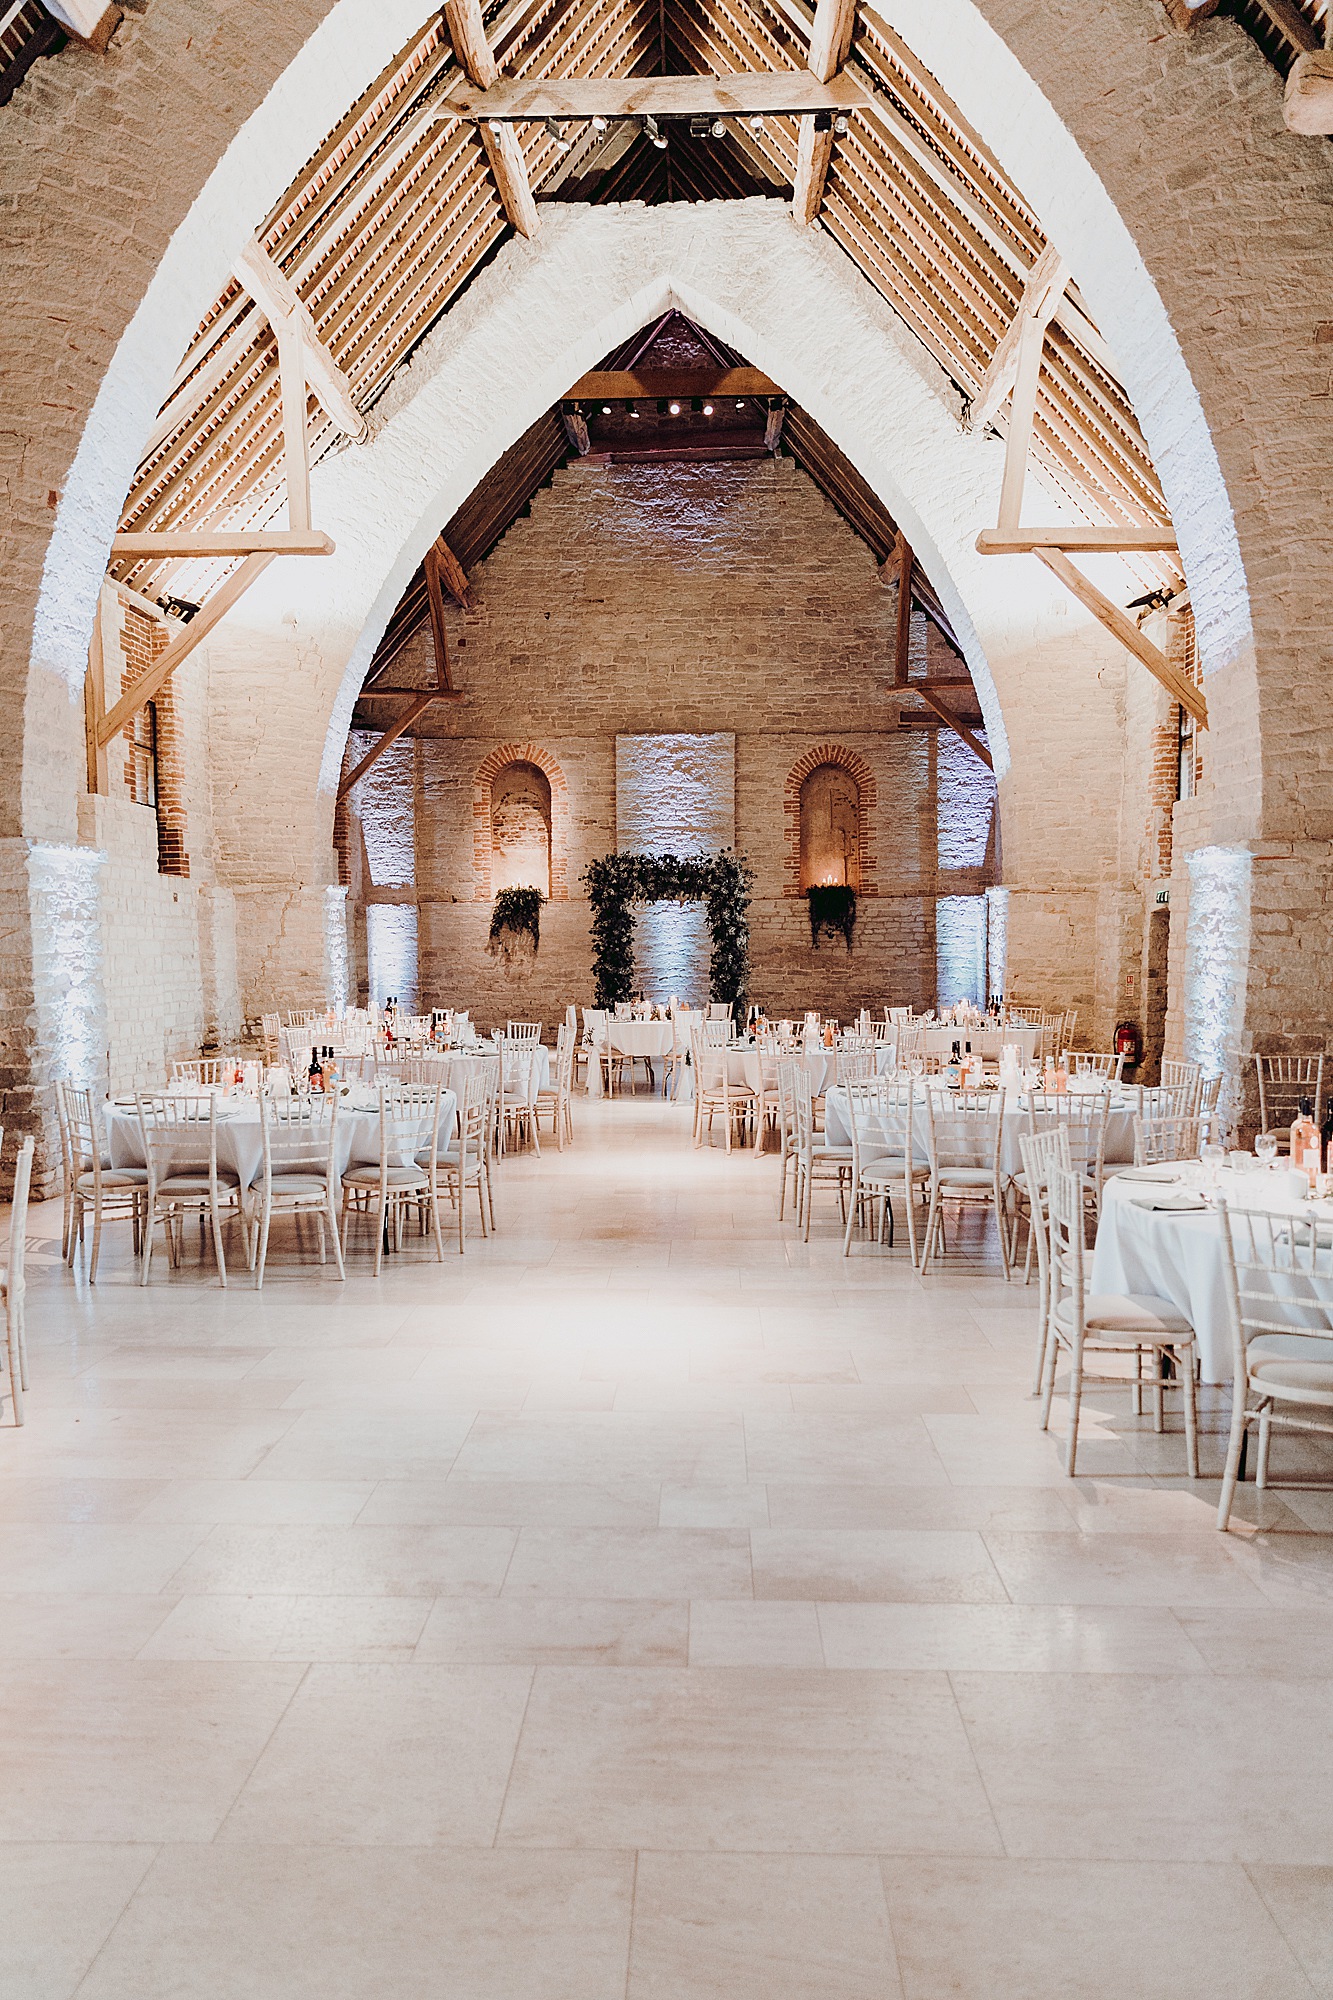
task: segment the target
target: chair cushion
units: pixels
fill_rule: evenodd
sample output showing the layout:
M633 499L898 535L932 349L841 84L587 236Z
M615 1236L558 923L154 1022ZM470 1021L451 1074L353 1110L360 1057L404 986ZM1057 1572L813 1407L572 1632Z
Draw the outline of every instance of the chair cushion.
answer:
M1303 1398L1333 1402L1333 1340L1300 1342L1294 1335L1259 1336L1248 1343L1247 1372L1254 1386L1279 1397L1284 1391Z
M427 1172L414 1164L410 1167L390 1166L387 1172L387 1183L392 1188L423 1186L428 1178ZM363 1165L351 1167L342 1174L343 1184L360 1188L377 1189L380 1183L380 1171L378 1166Z
M989 1189L994 1185L995 1175L990 1167L939 1167L938 1179L942 1188L956 1186L983 1189Z
M100 1179L104 1190L122 1190L145 1187L147 1183L147 1168L103 1168ZM93 1172L85 1172L78 1177L76 1184L80 1192L92 1192L95 1186L95 1178Z
M298 1195L311 1194L322 1195L327 1192L327 1184L323 1174L293 1172L289 1173L276 1173L271 1176L271 1185L274 1195Z
M170 1196L208 1195L210 1185L207 1171L196 1172L188 1171L157 1181L158 1196ZM239 1177L234 1170L218 1168L216 1178L220 1190L233 1191L238 1190L240 1185Z
M1183 1344L1193 1339L1193 1330L1189 1322L1166 1301L1146 1295L1117 1295L1088 1293L1085 1299L1084 1312L1085 1335L1092 1338L1123 1339L1144 1344L1162 1343ZM1062 1300L1055 1310L1054 1318L1062 1330L1073 1328L1072 1301Z
M817 1160L844 1162L850 1164L852 1157L852 1147L834 1146L825 1144L812 1146L812 1157Z
M904 1156L878 1156L863 1163L861 1170L863 1179L879 1179L900 1181L906 1178L907 1166ZM911 1169L913 1180L924 1180L929 1178L929 1170L927 1166L915 1165Z

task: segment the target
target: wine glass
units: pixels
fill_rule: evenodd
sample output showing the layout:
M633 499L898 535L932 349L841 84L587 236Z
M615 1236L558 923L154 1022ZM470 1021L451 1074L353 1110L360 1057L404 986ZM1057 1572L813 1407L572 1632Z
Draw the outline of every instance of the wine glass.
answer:
M1200 1158L1204 1165L1206 1185L1216 1188L1219 1184L1220 1169L1225 1158L1225 1149L1218 1141L1208 1140L1200 1147Z
M1272 1132L1261 1132L1255 1139L1255 1153L1263 1165L1269 1169L1273 1166L1278 1150L1278 1142L1276 1134Z
M909 1057L908 1066L909 1074L915 1079L919 1079L924 1076L925 1068L924 1058L919 1054L914 1054Z

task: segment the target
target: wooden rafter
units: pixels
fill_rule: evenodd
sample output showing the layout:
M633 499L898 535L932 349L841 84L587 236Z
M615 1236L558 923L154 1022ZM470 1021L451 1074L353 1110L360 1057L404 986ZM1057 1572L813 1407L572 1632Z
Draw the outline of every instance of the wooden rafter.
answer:
M803 119L800 127L792 206L793 219L803 227L814 223L819 213L835 138L831 119L825 118L819 131L814 120ZM856 0L818 0L811 31L807 65L812 74L826 83L843 67L850 47L856 17Z
M895 626L895 684L900 687L907 686L910 676L910 659L909 654L913 577L915 564L913 552L905 537L899 532L897 546L897 573L898 595Z
M329 418L348 436L360 441L367 435L367 424L354 402L349 381L321 339L309 310L277 264L267 255L256 238L251 240L238 261L235 274L268 320L279 343L280 357L285 342L299 350L304 384L315 394Z
M504 125L489 121L480 132L504 210L513 228L529 239L537 233L538 218L526 161L517 136ZM475 91L485 94L501 84L499 68L486 34L480 0L446 0L444 12L456 55Z
M1055 313L1068 281L1068 268L1054 247L1048 244L1038 257L1025 281L1019 308L996 347L979 390L968 411L967 428L978 431L991 421L1014 389L1025 328L1029 320L1038 320L1043 334Z

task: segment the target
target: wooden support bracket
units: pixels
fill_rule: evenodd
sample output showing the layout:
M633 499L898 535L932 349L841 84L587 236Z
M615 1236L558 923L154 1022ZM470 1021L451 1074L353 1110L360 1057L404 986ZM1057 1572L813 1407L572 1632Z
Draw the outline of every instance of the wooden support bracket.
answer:
M249 554L239 568L210 595L191 621L179 632L145 675L104 714L96 731L98 743L103 747L115 737L135 713L145 706L265 569L277 558L270 553Z
M834 143L832 127L822 132L816 131L813 119L802 119L799 130L796 173L793 185L792 216L802 228L814 223L819 214ZM857 0L818 0L811 29L808 57L808 70L822 82L828 82L845 64L854 31Z
M990 770L994 770L993 759L988 749L972 731L940 697L925 683L911 683L911 691L922 699L926 704L967 746Z
M254 237L246 247L235 267L235 276L266 317L278 341L281 361L284 335L297 340L304 350L303 363L305 380L330 418L348 435L361 442L367 435L367 424L353 401L350 383L321 340L311 313L290 282Z
M895 632L895 685L905 687L909 680L909 653L914 555L905 537L900 532L897 545L898 567L898 596Z
M482 140L506 217L517 232L528 238L535 236L538 226L538 214L520 142L512 128L489 120L480 127ZM475 92L505 87L486 33L480 0L446 0L444 14L457 58Z
M1181 674L1126 614L1099 590L1069 559L1063 551L1051 548L1039 548L1033 551L1095 618L1133 654L1204 730L1208 727L1206 700L1201 690Z
M400 718L380 737L378 741L353 769L342 778L337 791L337 800L343 799L383 754L439 696L438 690L430 690L416 695Z

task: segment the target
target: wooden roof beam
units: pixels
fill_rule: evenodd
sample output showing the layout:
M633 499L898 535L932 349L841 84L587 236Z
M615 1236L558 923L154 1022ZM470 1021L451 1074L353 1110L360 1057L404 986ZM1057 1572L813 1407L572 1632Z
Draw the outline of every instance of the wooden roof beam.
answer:
M115 737L135 713L148 704L175 671L276 557L270 553L252 553L206 600L194 617L180 630L145 674L127 691L102 718L96 730L98 745L103 747Z
M508 126L489 121L481 127L481 136L507 219L518 233L529 239L537 233L538 215L524 157L516 134ZM444 14L456 55L475 94L486 94L496 87L503 88L498 65L487 38L480 0L446 0ZM446 108L455 110L455 100L464 95L463 87L456 87Z
M487 89L458 87L441 107L442 114L462 116L483 124L498 123L588 122L595 118L663 118L804 115L827 111L837 115L870 109L867 91L843 72L824 82L807 70L734 72L722 77L705 75L645 76L626 78L502 78Z
M276 263L264 251L257 238L252 238L235 266L236 277L268 319L281 347L284 339L295 339L302 348L306 383L332 421L348 436L360 442L367 436L367 422L356 407L348 380L323 343L307 306Z
M1103 594L1069 559L1062 551L1050 548L1037 548L1033 552L1065 585L1084 607L1148 669L1174 699L1193 717L1200 728L1208 728L1207 704L1202 691L1180 673L1161 650L1153 644L1124 611Z
M926 682L910 683L910 691L918 696L967 746L989 770L994 771L993 759L989 750L949 706Z
M816 130L816 120L803 119L800 124L792 206L793 219L804 228L818 219L835 138L831 118L820 120L826 129ZM808 70L822 81L828 82L844 65L849 51L855 22L857 0L818 0L811 32L808 59Z

